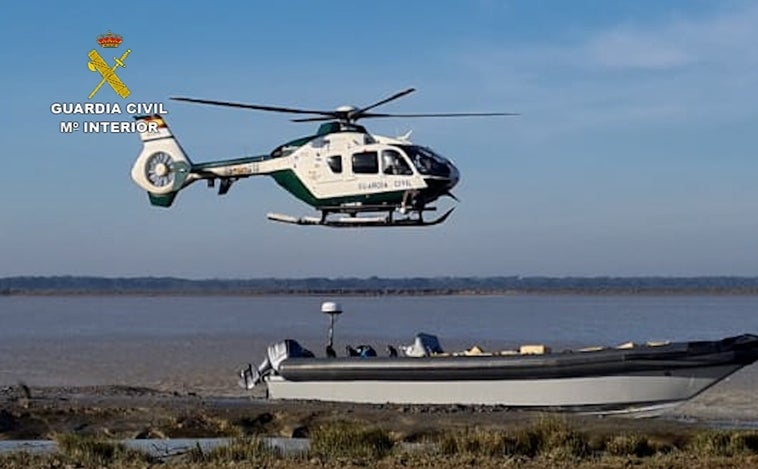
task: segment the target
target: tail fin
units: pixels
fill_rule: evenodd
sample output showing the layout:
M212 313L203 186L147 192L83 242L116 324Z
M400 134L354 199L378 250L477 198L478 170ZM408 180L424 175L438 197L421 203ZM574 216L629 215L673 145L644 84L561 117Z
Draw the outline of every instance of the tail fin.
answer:
M132 168L131 175L135 183L148 192L151 204L164 207L170 207L177 193L190 182L187 178L191 171L192 163L172 134L166 122L161 116L156 114L152 116L140 116L135 118L138 122L143 121L147 126L147 130L139 134L143 146L142 150Z

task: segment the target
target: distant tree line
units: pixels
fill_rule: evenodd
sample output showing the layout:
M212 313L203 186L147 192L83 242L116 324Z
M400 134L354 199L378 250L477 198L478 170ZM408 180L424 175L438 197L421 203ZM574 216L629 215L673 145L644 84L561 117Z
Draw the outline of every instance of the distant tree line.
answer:
M703 294L758 294L758 277L531 277L509 276L487 277L337 278L316 277L291 279L271 278L247 279L210 279L196 280L167 277L144 277L122 278L67 276L37 277L32 276L0 277L0 295L108 294L225 295L269 295L286 294L309 295L445 295L468 294Z

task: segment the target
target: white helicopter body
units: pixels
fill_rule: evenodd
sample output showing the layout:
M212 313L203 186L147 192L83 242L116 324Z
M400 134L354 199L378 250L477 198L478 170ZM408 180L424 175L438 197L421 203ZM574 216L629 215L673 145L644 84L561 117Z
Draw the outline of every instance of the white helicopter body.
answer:
M206 180L211 188L219 181L219 194L226 194L234 181L252 176L267 175L293 195L321 212L321 217L294 217L270 213L267 218L280 222L338 227L387 226L424 226L442 223L454 209L431 221L424 220L424 212L435 210L430 204L442 196L454 197L449 191L459 182L459 172L453 163L426 147L414 144L408 139L409 135L394 138L371 134L362 126L355 124L356 119L368 117L394 117L398 115L368 113L371 108L414 91L409 89L366 108L341 107L334 111L313 111L183 98L174 98L185 101L319 116L295 121L328 121L320 126L316 134L291 141L276 148L270 154L196 164L192 162L170 130L164 118L158 115L135 117L156 130L139 133L143 147L132 169L132 179L148 193L152 205L170 207L177 193L195 181ZM450 117L478 115L512 115L499 113L467 114L430 114L404 115L410 117ZM381 214L377 216L357 216L372 212Z

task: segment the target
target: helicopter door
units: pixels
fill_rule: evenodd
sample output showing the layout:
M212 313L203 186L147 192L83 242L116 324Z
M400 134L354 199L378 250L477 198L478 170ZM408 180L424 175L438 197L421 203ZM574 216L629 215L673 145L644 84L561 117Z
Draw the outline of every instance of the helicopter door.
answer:
M383 174L393 176L408 176L413 175L413 171L402 154L398 151L394 149L385 149L381 151L382 157L382 168Z
M353 189L362 194L368 194L387 191L388 184L380 170L380 151L374 147L369 149L365 147L359 151L352 153L350 157L350 164L351 170L355 178L355 185Z
M381 150L382 173L385 177L389 189L394 190L408 190L423 187L423 183L419 181L407 159L401 152L393 148L386 148Z
M336 146L332 144L331 139L324 137L318 137L297 151L294 156L295 160L295 170L301 181L316 198L327 198L341 195L344 191L342 187L345 180L345 167L347 159L344 155L343 149L341 145Z

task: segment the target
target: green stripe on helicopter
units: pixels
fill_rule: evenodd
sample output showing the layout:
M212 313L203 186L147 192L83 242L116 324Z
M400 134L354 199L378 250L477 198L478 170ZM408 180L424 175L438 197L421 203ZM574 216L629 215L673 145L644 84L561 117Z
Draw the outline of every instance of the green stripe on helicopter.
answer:
M270 158L269 155L260 155L258 156L243 157L234 159L213 161L202 163L196 163L192 165L192 171L201 171L218 167L238 165L260 162Z
M297 198L309 205L316 208L325 207L335 207L347 203L354 203L359 202L365 205L398 204L402 203L405 190L392 191L362 195L354 195L342 197L336 197L319 199L310 192L292 170L287 169L272 173L271 175L280 186Z

